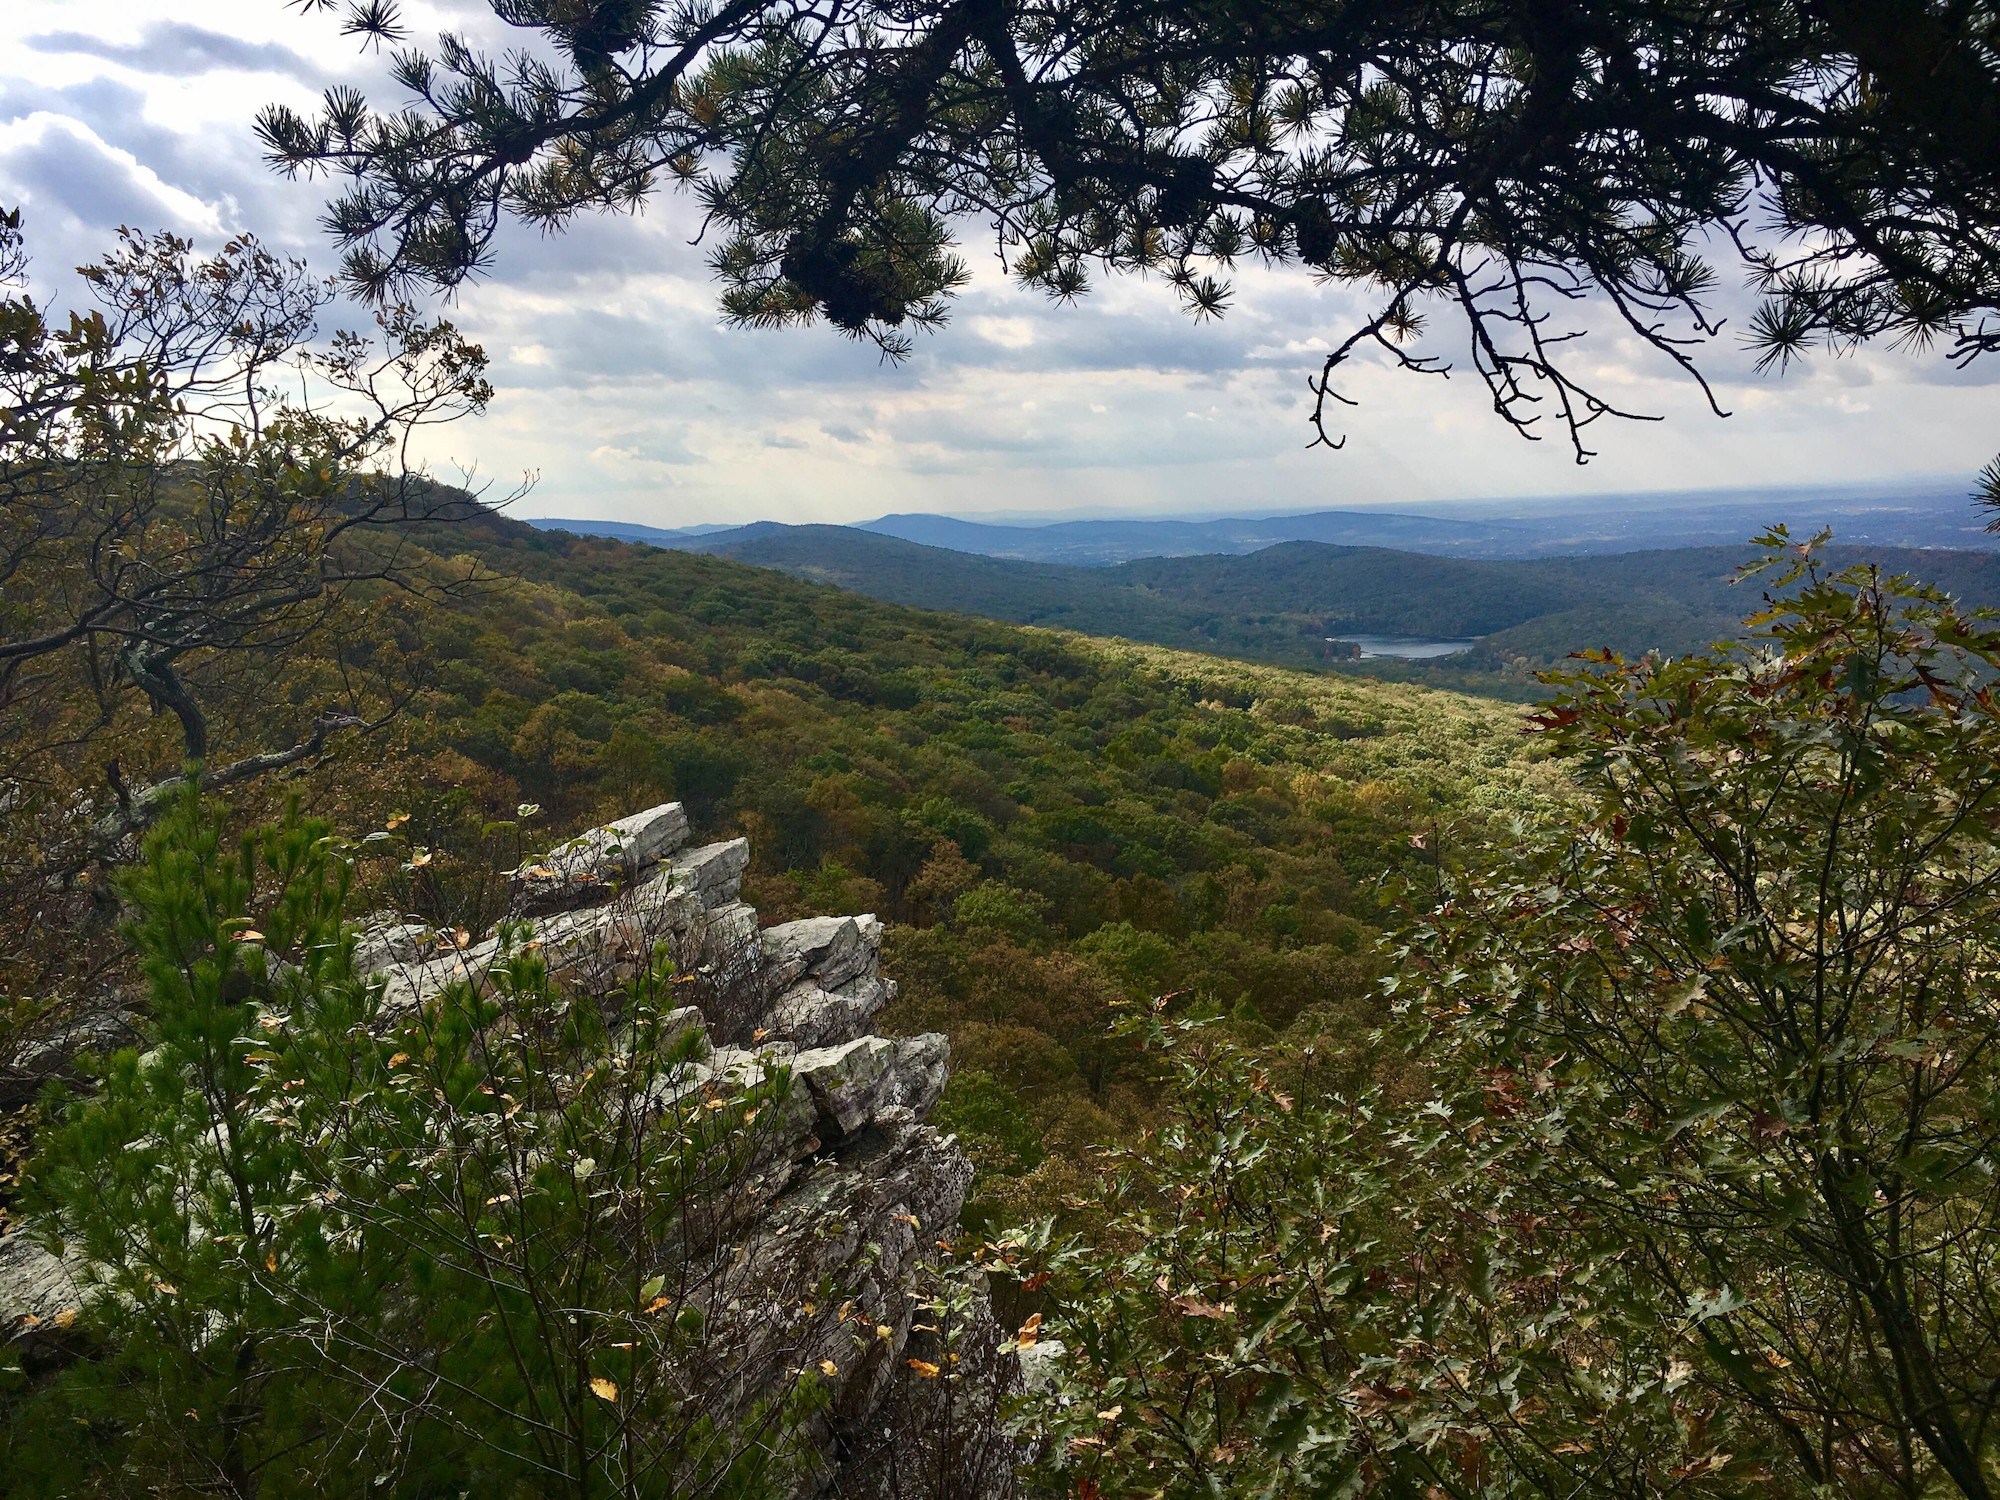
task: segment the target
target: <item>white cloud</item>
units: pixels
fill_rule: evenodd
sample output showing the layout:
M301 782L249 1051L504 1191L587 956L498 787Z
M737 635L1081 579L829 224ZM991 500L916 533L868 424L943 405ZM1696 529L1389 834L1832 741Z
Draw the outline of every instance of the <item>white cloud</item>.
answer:
M0 181L11 185L22 208L30 214L59 212L87 225L138 224L212 236L226 231L222 205L209 202L168 182L131 152L105 142L84 122L43 110L0 124Z
M1374 355L1356 360L1342 389L1362 406L1341 413L1347 448L1308 450L1306 382L1329 343L1353 326L1363 300L1296 270L1241 273L1233 312L1219 324L1193 325L1157 279L1102 279L1080 306L1060 310L1012 282L968 232L973 280L949 327L900 368L828 329L759 334L720 328L690 203L666 196L635 218L586 219L555 239L516 229L503 236L493 277L463 292L450 314L494 353L498 397L486 419L435 435L432 456L444 473L455 454L492 477L539 471L534 513L676 524L739 519L844 520L895 510L1281 508L1451 497L1867 479L1974 470L1991 452L1998 360L1967 371L1885 350L1810 364L1781 383L1756 376L1734 336L1744 297L1730 293L1731 329L1703 356L1731 420L1712 417L1696 390L1633 337L1599 332L1584 367L1621 402L1669 421L1593 428L1602 458L1579 470L1559 436L1531 445L1503 428L1444 320L1430 342L1460 365L1446 381L1405 375ZM71 294L59 270L103 249L121 222L208 237L251 227L280 249L332 262L315 226L324 184L285 184L265 170L249 126L257 107L275 97L301 103L337 77L384 95L383 61L338 35L335 19L260 0L123 0L117 5L15 0L0 34L0 205L24 205L42 293ZM411 0L404 13L420 37L447 26L515 42L479 0Z

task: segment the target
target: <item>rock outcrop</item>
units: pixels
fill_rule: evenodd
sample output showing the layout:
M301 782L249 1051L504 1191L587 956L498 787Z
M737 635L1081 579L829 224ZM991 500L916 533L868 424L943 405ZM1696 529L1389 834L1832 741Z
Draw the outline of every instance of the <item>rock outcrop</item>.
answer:
M391 918L370 925L359 951L383 978L388 1009L419 1005L454 980L483 981L510 941L538 944L553 974L579 993L611 995L664 945L696 983L699 1002L673 1019L704 1034L707 1055L673 1090L753 1086L781 1067L791 1082L775 1118L764 1119L754 1166L729 1207L714 1305L731 1357L716 1374L718 1399L748 1410L769 1383L803 1367L817 1370L832 1388L815 1432L822 1458L808 1489L845 1496L901 1493L895 1467L921 1450L931 1476L945 1453L955 1495L997 1494L1008 1485L1005 1445L957 1438L918 1372L957 1356L933 1347L940 1329L923 1317L942 1281L937 1246L952 1239L972 1171L957 1143L924 1122L945 1087L949 1047L941 1034L889 1039L866 1029L895 993L879 971L883 924L873 915L819 917L763 928L739 894L750 851L742 839L687 848L688 824L678 804L665 804L588 833L515 873L514 902L525 932L449 941ZM990 1368L999 1339L981 1288L957 1297L961 1342ZM1013 1372L989 1368L985 1384L997 1390Z
M973 1169L955 1140L925 1123L945 1085L949 1048L941 1034L888 1039L867 1029L895 992L879 971L883 926L874 915L821 917L760 929L756 912L739 898L750 851L742 839L689 847L687 817L670 803L589 832L514 873L514 916L491 934L448 933L389 914L362 924L356 964L381 984L385 1018L409 1013L458 980L484 986L510 951L531 943L571 994L610 999L664 948L672 955L694 1002L668 1016L671 1033L699 1033L698 1060L660 1089L663 1106L786 1076L783 1097L763 1108L746 1166L713 1208L701 1235L700 1299L716 1356L698 1384L718 1415L753 1411L774 1389L803 1375L825 1386L809 1435L818 1455L801 1484L801 1495L886 1497L906 1494L1001 1495L1011 1487L1012 1456L997 1424L998 1396L1014 1376L982 1288L946 1269L939 1246L952 1240ZM70 1269L19 1230L0 1237L0 1335L22 1349L31 1366L67 1358L80 1300ZM964 1374L977 1368L985 1400L972 1399Z

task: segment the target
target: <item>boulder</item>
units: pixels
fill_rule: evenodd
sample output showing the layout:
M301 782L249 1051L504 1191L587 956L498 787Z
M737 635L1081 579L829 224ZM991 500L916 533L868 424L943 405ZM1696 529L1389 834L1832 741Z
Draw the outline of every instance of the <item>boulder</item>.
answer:
M704 846L675 856L670 865L670 879L696 891L704 907L714 907L736 901L740 893L741 881L749 860L748 841L740 838Z
M22 1354L24 1362L34 1365L56 1361L80 1338L76 1328L81 1312L81 1294L69 1266L18 1229L0 1237L0 1338Z
M758 1030L765 1039L788 1042L800 1049L831 1048L863 1036L870 1022L894 996L894 984L872 975L862 975L835 989L825 989L809 978L776 995L761 1018Z
M817 979L822 987L831 990L872 970L879 956L880 924L871 917L817 917L770 927L760 935L766 964L775 987L787 987L806 975Z
M35 1018L24 1034L17 1038L11 1056L0 1056L0 1108L12 1108L32 1101L51 1079L69 1076L74 1061L84 1053L106 1056L137 1041L136 1017L125 998L109 994L96 1001L61 1008Z
M404 920L393 914L378 913L361 924L356 936L354 961L357 971L365 974L383 971L393 966L416 963L436 954L439 944L439 932L426 923Z
M820 1114L822 1133L835 1137L854 1136L890 1108L908 1109L921 1117L934 1106L945 1084L949 1048L945 1036L934 1033L896 1040L869 1035L844 1044L801 1052L792 1059L793 1076L809 1089Z
M455 982L466 981L482 987L502 948L496 935L462 949L450 948L410 962L392 961L370 972L380 975L383 983L383 1017L393 1019L421 1006Z
M618 887L637 881L685 843L690 827L681 803L665 803L589 831L515 871L512 884L515 910L525 916L548 912L596 900Z

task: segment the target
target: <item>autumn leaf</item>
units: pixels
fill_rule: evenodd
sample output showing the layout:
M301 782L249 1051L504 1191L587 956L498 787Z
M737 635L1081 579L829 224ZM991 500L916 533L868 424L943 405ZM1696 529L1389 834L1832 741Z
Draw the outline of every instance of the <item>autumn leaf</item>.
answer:
M589 1382L592 1393L607 1402L614 1403L618 1400L619 1390L615 1383L605 1377L595 1377Z
M1029 1317L1017 1332L1017 1347L1023 1349L1032 1347L1038 1342L1042 1319L1041 1313L1035 1313Z
M922 1379L937 1379L941 1373L940 1366L934 1363L915 1358L909 1358L905 1363Z

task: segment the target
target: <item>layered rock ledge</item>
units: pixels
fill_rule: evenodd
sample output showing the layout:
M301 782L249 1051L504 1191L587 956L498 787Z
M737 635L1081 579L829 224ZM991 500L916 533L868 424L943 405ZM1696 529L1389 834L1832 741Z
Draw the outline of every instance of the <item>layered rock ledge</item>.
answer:
M755 1084L781 1068L791 1082L774 1118L763 1121L754 1160L718 1222L709 1301L730 1354L715 1374L718 1404L751 1409L769 1384L808 1366L830 1387L811 1434L820 1454L806 1493L886 1496L904 1491L898 1472L946 1464L953 1494L999 1494L1009 1487L1006 1446L948 1431L936 1382L921 1375L954 1358L937 1323L923 1321L942 1285L951 1284L958 1340L996 1397L1014 1373L995 1362L999 1339L983 1289L943 1270L939 1246L951 1242L973 1170L955 1139L925 1123L945 1085L949 1047L941 1034L889 1039L867 1029L895 992L879 971L883 925L873 914L819 917L763 928L740 892L750 850L742 839L692 846L683 808L670 802L591 831L515 872L511 919L476 940L384 914L362 925L356 964L382 984L384 1016L406 1013L460 980L480 986L514 945L538 946L555 978L573 993L610 997L663 949L670 953L696 1000L672 1019L701 1036L696 1062L674 1090ZM62 1264L17 1232L0 1239L0 1317L10 1338L55 1353L48 1336L76 1322L76 1286Z

